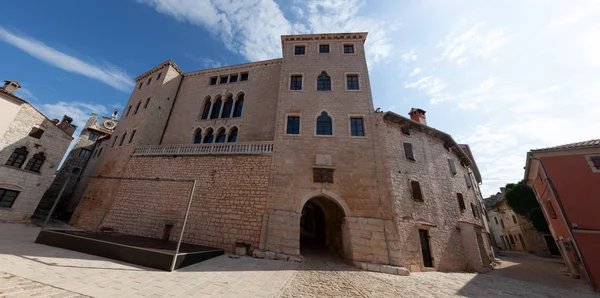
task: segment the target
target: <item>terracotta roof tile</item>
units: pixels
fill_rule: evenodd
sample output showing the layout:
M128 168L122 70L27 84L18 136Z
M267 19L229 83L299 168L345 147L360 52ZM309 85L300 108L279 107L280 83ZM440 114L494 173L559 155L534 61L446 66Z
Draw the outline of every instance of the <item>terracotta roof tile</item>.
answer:
M567 144L550 147L536 149L530 150L536 152L551 151L567 149L578 149L587 148L600 147L600 139L596 139L594 140L590 140L586 141Z

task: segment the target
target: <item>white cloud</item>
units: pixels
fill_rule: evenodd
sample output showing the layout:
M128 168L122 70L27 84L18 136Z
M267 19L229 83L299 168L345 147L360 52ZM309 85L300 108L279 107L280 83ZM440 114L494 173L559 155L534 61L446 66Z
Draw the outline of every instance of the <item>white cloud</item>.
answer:
M439 78L431 76L426 76L414 82L408 83L403 86L408 89L413 88L420 90L425 90L426 93L433 96L439 95L441 91L442 91L449 85Z
M16 47L34 57L44 62L67 71L85 76L102 82L124 92L130 92L134 85L133 79L127 75L124 71L110 64L106 64L103 66L91 64L52 48L37 40L23 36L15 35L4 28L0 26L0 39L9 44Z
M17 89L15 93L18 96L28 101L37 101L38 99L30 90L24 87L20 87L22 88Z
M496 61L500 58L497 55L497 50L508 42L507 36L503 29L497 28L482 34L481 25L476 25L459 34L450 33L445 36L443 40L438 43L437 47L442 49L442 54L439 60L446 60L454 63L459 66L465 66L470 59L477 58L487 59L492 61Z
M413 76L420 73L421 72L421 68L417 67L413 69L413 71L408 75L412 77Z
M202 57L198 57L191 54L186 53L185 56L186 57L195 62L200 64L203 67L208 69L213 68L218 68L224 65L219 61L214 60L210 58Z
M413 49L408 52L402 54L402 58L403 60L408 62L409 61L415 61L419 58L418 57L414 49Z

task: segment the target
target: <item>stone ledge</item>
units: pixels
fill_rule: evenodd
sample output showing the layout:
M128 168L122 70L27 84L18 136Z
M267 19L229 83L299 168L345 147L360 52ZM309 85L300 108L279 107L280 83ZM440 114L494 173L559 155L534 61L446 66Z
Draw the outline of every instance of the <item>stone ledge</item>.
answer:
M265 259L272 260L279 260L284 261L295 262L299 263L303 262L303 257L301 256L296 256L279 253L278 253L256 249L254 249L252 255L255 258Z
M371 263L361 262L355 262L354 265L358 268L362 270L375 272L379 272L384 273L397 275L406 276L410 275L410 271L403 267L387 265Z

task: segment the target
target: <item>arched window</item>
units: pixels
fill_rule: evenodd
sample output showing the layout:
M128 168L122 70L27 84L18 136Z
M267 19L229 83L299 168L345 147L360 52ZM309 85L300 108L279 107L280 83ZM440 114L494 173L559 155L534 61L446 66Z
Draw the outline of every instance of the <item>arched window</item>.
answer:
M127 132L125 132L122 137L120 143L119 141L119 146L122 146L127 136Z
M202 113L201 118L202 120L207 119L208 119L210 112L211 104L210 97L207 97L205 100L205 102Z
M217 131L216 142L217 143L225 143L226 139L226 137L225 128L221 128Z
M214 139L213 130L212 128L208 128L206 131L206 132L203 143L212 143Z
M222 101L219 97L215 102L213 106L211 115L211 119L214 119L218 118L220 111L222 103Z
M242 95L239 95L237 100L235 103L234 113L233 117L241 117L243 107L244 99L244 94L240 94Z
M234 127L230 129L230 131L229 136L227 142L236 142L237 140L238 132L238 128L236 127Z
M332 119L328 115L326 112L322 112L320 116L318 118L317 116L316 134L319 135L332 135Z
M43 152L39 152L41 153L34 154L33 156L28 162L25 168L25 170L27 170L40 173L41 166L42 166L45 160L45 156Z
M226 100L224 104L223 110L221 118L228 118L232 115L231 114L233 107L233 100L232 96L229 96Z
M331 80L330 78L324 70L318 77L317 84L317 91L331 91Z
M15 167L20 168L23 164L26 158L27 158L28 152L27 147L23 146L24 147L16 148L10 156L6 163L6 165Z
M202 130L199 128L198 127L195 131L193 138L193 144L200 144L202 141Z

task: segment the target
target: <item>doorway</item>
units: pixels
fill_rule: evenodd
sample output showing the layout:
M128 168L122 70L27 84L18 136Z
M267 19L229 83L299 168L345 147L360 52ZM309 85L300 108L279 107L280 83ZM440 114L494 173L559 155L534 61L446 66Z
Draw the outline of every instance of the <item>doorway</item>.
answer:
M424 267L433 267L433 259L431 253L430 245L429 236L428 230L425 230L419 229L419 232L421 247L423 258L423 263Z
M543 236L548 248L551 255L560 256L560 251L553 237L549 235Z
M320 254L330 252L343 256L344 252L343 247L343 224L345 215L341 208L333 201L325 197L319 197L308 200L303 208L300 223L300 251L302 255L311 254Z

